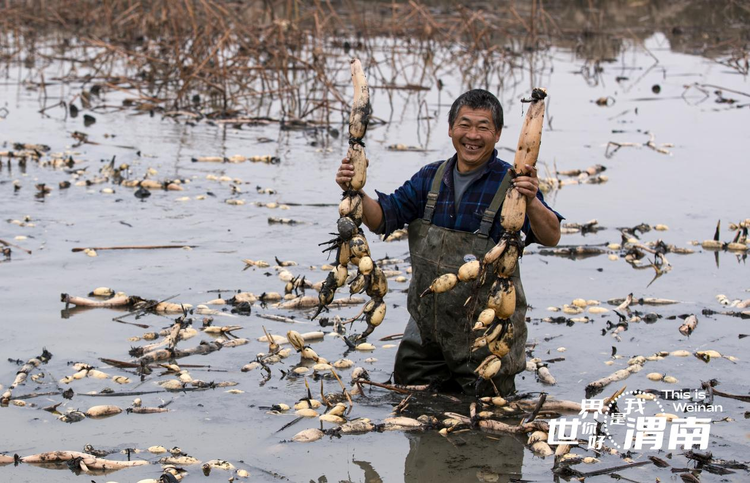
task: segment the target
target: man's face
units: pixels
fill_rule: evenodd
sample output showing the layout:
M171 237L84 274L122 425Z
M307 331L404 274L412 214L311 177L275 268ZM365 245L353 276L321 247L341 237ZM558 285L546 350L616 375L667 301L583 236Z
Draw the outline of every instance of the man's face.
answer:
M449 129L449 133L458 156L458 168L460 172L470 171L481 165L488 160L492 153L495 145L499 140L502 126L496 129L493 121L491 111L483 109L472 109L466 106L461 106L453 125Z

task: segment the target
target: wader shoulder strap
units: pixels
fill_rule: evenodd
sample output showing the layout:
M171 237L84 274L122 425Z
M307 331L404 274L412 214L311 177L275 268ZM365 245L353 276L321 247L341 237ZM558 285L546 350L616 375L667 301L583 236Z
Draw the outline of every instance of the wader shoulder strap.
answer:
M431 223L439 193L442 180L448 161L446 160L439 166L437 171L434 176L430 191L428 194L423 217L423 221L427 223Z
M492 200L490 205L484 212L479 228L476 233L481 237L485 238L489 236L493 221L501 205L504 200L512 179L511 170L508 169L501 182L499 187Z

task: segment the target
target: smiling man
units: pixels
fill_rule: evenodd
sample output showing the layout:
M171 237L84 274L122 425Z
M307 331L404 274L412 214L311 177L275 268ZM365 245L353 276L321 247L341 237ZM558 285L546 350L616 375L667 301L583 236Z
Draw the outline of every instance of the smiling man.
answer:
M532 242L554 247L559 241L561 216L547 206L539 189L536 170L532 167L528 176L514 176L510 165L498 158L495 144L499 141L503 124L503 110L496 97L488 91L476 89L462 94L450 108L448 133L456 152L451 158L425 166L391 195L378 194L377 201L361 192L364 207L363 222L375 233L387 235L408 224L410 254L413 272L408 295L409 321L397 353L394 371L395 381L400 384L433 384L438 390L459 390L478 396L494 394L496 387L503 396L515 391L514 376L525 369L525 344L527 336L525 317L527 305L518 267L513 276L517 297L516 310L511 319L515 335L510 353L503 358L501 371L490 384L478 379L474 371L490 351L484 347L472 352L472 344L477 335L471 331L477 314L468 314L464 303L471 293L474 284L459 284L449 292L419 297L436 277L445 273L455 273L465 261L480 259L499 239L503 233L498 214L507 189L516 189L527 198L527 216L522 230L526 246ZM348 160L344 158L335 180L344 189L354 173ZM487 277L487 282L479 288L480 306L487 296L493 277Z

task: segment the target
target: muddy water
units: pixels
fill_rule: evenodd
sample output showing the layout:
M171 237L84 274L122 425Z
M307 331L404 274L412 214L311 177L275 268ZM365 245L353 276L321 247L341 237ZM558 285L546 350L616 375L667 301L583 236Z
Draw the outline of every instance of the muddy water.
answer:
M45 143L54 151L77 150L91 178L108 159L131 164L134 178L153 168L157 178L190 179L183 192L156 191L140 202L129 188L105 184L57 190L58 183L71 177L63 171L4 161L0 177L0 238L32 251L31 256L15 248L10 262L0 264L0 301L2 305L0 383L7 388L19 368L7 358L27 360L46 348L54 355L38 384L29 381L13 395L57 391L57 380L74 372L68 363L88 362L111 374L135 376L98 362L100 356L128 361L129 339L148 331L112 321L120 312L98 309L61 315L60 292L83 296L99 285L152 299L167 299L196 305L217 297L211 290L284 291L274 268L243 270L242 258L297 261L290 270L317 282L326 275L318 267L327 261L316 245L328 238L337 217L335 208L303 205L338 202L333 175L346 149L346 140L318 133L279 130L278 125L227 128L200 123L195 126L126 111L93 113L98 122L88 127L55 108L39 115L41 93L22 84L27 72L11 66L0 88L1 104L10 112L0 123L0 142ZM581 75L592 66L562 47L544 54L531 79L528 65L514 73L517 87L500 90L506 123L498 149L508 160L523 118L521 99L533 84L547 86L550 97L540 162L562 170L605 164L610 181L601 185L568 186L547 196L551 205L573 223L596 219L607 229L591 235L565 235L561 244L620 242L618 227L663 223L670 230L644 234L643 241L660 239L679 246L711 237L717 220L722 219L722 240L731 237L726 224L749 217L746 161L748 108L716 103L712 87L707 97L683 86L698 82L748 92L748 79L706 58L673 52L665 36L657 33L642 45L629 45L594 78ZM30 399L37 407L0 408L0 452L23 455L52 450L81 450L85 444L106 448L178 447L201 460L222 458L250 471L257 481L467 481L550 480L552 460L534 457L514 438L465 433L448 440L436 434L381 433L322 440L310 445L287 443L296 432L319 424L307 419L277 433L294 415L269 416L263 407L282 402L290 405L306 395L302 378L280 378L299 361L296 355L272 367L272 379L261 387L262 373L238 371L267 347L256 340L263 324L273 333L316 330L317 324L302 318L295 326L251 317L215 317L217 323L244 326L236 334L253 340L250 344L183 361L211 367L190 370L195 379L238 382L243 394L228 394L225 389L142 395L145 407L171 401L169 414L127 415L66 425L38 408L62 401L60 395ZM557 398L581 400L587 383L626 366L627 357L660 351L714 349L741 359L703 362L691 357L652 362L626 382L628 389L698 388L705 379L717 378L725 392L747 394L747 340L736 337L749 331L746 320L700 315L702 308L721 309L714 296L724 292L730 299L750 297L747 264L732 254L703 252L668 256L674 270L647 286L654 274L602 256L579 260L540 256L534 246L521 263L532 317L528 339L537 343L534 356L566 359L549 366L559 383L545 388L527 373L516 378L519 391L548 391ZM446 87L423 94L431 119L418 118L420 98L374 89L374 114L393 122L368 131L368 191L391 192L422 165L452 155L446 123L449 102L466 87L455 73L445 70L440 77ZM637 309L665 316L653 324L635 323L617 340L601 333L607 321L617 322L612 312L569 327L540 322L548 306L560 306L577 298L605 300L630 294L679 300L681 304ZM743 460L750 444L745 404L722 398L723 413L709 416L734 420L712 424L710 448L718 458ZM99 403L128 407L133 397L88 397L84 393L109 387L118 391L151 391L162 378L156 374L124 386L89 378L70 384L76 394L64 407L84 410ZM375 333L376 338L402 332L407 319L405 285L391 280L387 320ZM375 339L376 351L346 355L369 370L375 381L388 380L396 350ZM13 465L0 468L2 481L87 481L90 477ZM351 416L383 420L400 398L375 390L356 404ZM75 247L124 245L193 244L193 250L101 251L95 259L70 250ZM193 157L269 154L282 158L279 165L193 163ZM608 141L645 143L653 132L656 143L673 143L668 156L644 147L623 147L609 160L604 152ZM407 257L407 242L383 243L370 236L374 257ZM329 337L312 347L322 356L334 361L347 350L342 341ZM700 326L689 340L678 333L679 321L666 316L699 313ZM122 471L107 478L116 482L159 476L157 466ZM634 480L669 478L669 471L647 466L622 472ZM457 410L467 414L469 406L428 399L420 403L423 411ZM47 86L48 106L69 95L71 86ZM207 175L239 177L243 194L233 195L228 183L208 180ZM137 320L155 330L169 326L172 318L149 315ZM646 380L652 370L676 376L679 382L672 385ZM417 145L428 152L391 152L385 146L398 143ZM289 211L253 206L253 201L291 203ZM71 148L75 131L85 131L93 143ZM270 215L300 220L295 226L268 224ZM38 182L54 187L44 199L34 197ZM6 222L29 215L35 227L22 227ZM592 470L623 463L611 455ZM611 95L615 104L601 108L593 100ZM216 469L206 481L223 481L230 476ZM625 358L607 366L614 345ZM122 97L107 92L105 102L116 106ZM724 95L746 104L750 98L724 91ZM258 194L255 186L277 190L277 195ZM226 205L229 198L245 199L245 206ZM333 310L331 315L354 315L353 309ZM255 305L254 313L283 313ZM326 392L337 391L337 383L325 380ZM179 344L190 348L206 335ZM704 482L721 478L703 473ZM200 468L189 467L194 480ZM674 466L688 465L680 456ZM23 187L14 193L14 179ZM315 394L320 383L310 381Z

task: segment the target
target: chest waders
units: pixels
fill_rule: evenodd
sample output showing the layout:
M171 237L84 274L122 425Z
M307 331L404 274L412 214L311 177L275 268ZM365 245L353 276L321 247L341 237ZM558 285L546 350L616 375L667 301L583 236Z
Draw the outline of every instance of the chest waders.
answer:
M442 390L455 388L457 383L464 393L479 396L495 394L492 384L483 380L477 385L478 378L474 371L490 353L487 346L471 352L472 343L480 333L471 331L477 316L483 308L495 277L489 277L479 289L479 303L475 312L470 317L464 304L474 288L476 283L458 283L454 289L440 294L432 293L420 298L420 294L427 289L435 278L446 273L456 273L465 260L465 255L472 255L480 260L495 244L489 233L510 184L510 175L506 174L475 233L453 230L433 225L432 219L447 161L438 168L429 193L423 218L413 221L408 228L412 273L408 294L408 311L411 316L397 353L394 372L396 384L437 384ZM514 376L525 369L525 346L527 335L525 320L527 306L518 264L512 278L516 292L516 309L511 318L514 334L511 350L502 360L501 370L492 381L503 396L515 391Z

